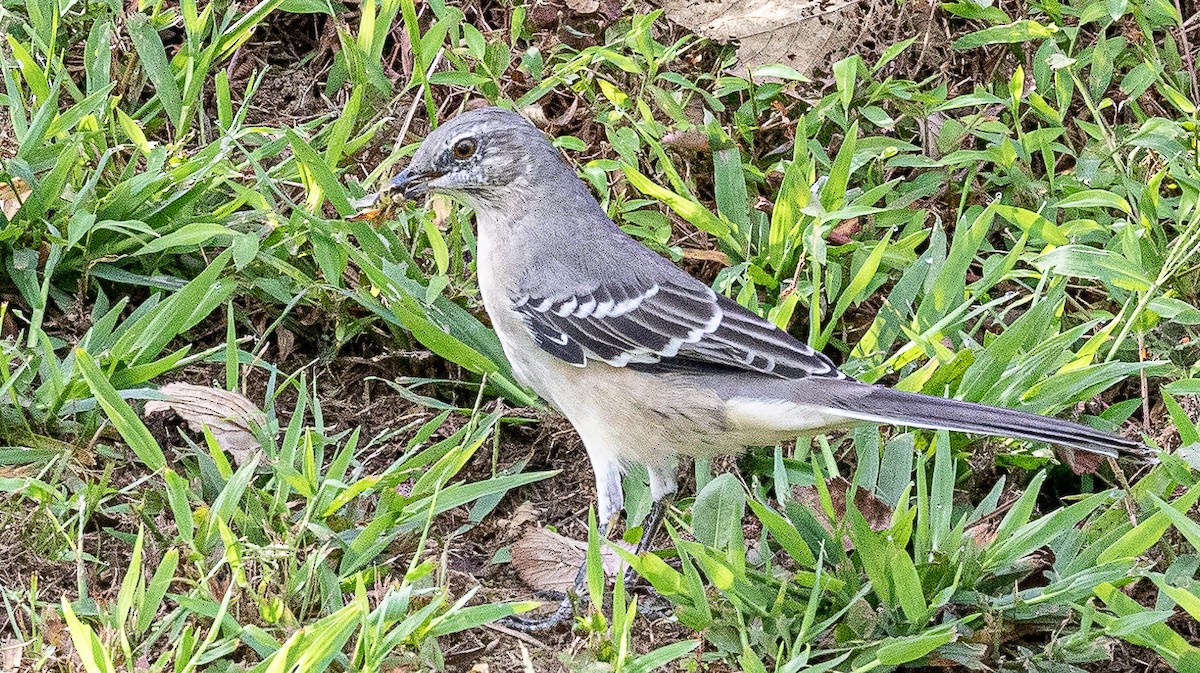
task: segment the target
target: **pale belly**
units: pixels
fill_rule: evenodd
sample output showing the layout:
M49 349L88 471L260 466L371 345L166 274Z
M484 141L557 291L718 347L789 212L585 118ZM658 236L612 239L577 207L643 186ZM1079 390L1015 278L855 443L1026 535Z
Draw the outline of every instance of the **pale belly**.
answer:
M615 454L622 463L634 462L649 465L673 463L678 455L716 455L738 451L742 448L730 443L725 403L713 391L684 385L630 369L612 367L602 362L590 362L585 369L561 361L537 347L522 324L509 313L492 316L493 324L516 378L555 406L576 428L591 452L601 450Z

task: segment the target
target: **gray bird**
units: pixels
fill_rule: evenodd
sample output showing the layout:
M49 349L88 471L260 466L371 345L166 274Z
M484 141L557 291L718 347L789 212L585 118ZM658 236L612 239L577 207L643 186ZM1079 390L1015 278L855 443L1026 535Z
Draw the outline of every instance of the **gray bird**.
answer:
M858 382L841 373L826 356L684 272L621 231L541 131L513 112L487 107L459 115L434 130L418 148L409 166L391 181L388 190L410 199L437 192L457 199L474 209L478 229L477 270L484 305L516 377L564 413L581 436L595 475L599 520L605 528L623 506L621 478L624 467L637 463L647 468L653 505L638 552L646 550L677 487L677 463L681 457L705 458L742 452L747 446L774 445L810 433L862 421L993 435L1046 442L1111 457L1145 454L1141 443L1069 421L956 400L904 392ZM565 605L548 619L516 624L531 629L550 627L571 612Z

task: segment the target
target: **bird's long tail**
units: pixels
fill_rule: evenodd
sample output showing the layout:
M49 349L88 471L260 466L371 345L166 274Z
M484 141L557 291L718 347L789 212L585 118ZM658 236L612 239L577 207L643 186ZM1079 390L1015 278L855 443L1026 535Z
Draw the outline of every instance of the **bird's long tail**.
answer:
M1110 457L1129 457L1152 461L1152 451L1141 442L1066 420L981 404L900 391L884 387L842 380L831 384L847 386L846 394L829 395L825 403L840 415L859 420L932 429L940 429L1046 442Z

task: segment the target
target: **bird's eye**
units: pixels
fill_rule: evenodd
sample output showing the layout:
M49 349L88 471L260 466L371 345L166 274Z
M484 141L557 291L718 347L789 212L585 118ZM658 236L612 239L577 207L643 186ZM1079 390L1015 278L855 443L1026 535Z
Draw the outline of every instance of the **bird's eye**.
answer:
M468 138L460 140L454 144L452 150L453 156L457 159L462 160L470 158L475 154L477 147L474 140Z

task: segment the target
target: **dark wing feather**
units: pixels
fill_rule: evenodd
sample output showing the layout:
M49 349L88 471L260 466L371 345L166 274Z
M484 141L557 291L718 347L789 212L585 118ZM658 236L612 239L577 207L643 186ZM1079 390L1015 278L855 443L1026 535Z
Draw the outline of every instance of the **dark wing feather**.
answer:
M560 360L583 367L589 359L644 370L702 373L720 370L752 371L789 379L818 375L837 378L842 376L825 356L725 297L698 283L683 285L666 281L642 286L612 283L554 297L518 296L512 302L512 307L522 316L537 345Z

